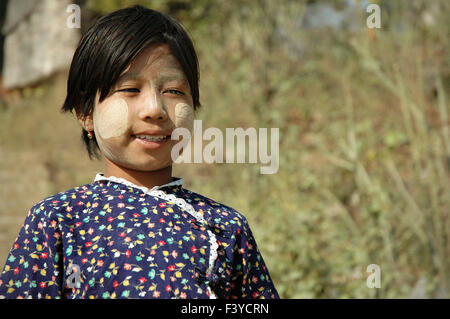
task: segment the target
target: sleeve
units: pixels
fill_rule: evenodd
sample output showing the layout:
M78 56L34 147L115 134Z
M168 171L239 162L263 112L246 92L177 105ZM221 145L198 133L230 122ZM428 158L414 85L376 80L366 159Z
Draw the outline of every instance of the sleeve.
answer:
M259 251L254 237L245 217L241 226L236 231L236 243L233 250L234 261L231 288L231 298L258 299L279 299L279 296L270 276L267 268L260 252Z
M60 298L63 276L61 233L60 233L57 220L52 220L52 211L41 202L30 209L7 258L6 263L0 276L0 299L9 298Z

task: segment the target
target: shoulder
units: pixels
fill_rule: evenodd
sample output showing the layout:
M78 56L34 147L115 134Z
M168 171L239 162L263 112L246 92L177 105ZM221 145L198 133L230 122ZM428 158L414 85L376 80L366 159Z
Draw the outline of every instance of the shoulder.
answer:
M92 195L96 192L94 184L87 184L78 186L46 197L31 207L27 215L32 215L41 219L43 218L46 219L57 217L62 217L73 210L75 206L79 206L83 203L83 199L85 199L90 195Z
M249 228L248 223L246 217L235 209L231 207L212 199L189 190L183 189L190 204L193 205L196 210L202 212L209 221L223 229L226 228L231 228L233 229L242 228L246 229Z

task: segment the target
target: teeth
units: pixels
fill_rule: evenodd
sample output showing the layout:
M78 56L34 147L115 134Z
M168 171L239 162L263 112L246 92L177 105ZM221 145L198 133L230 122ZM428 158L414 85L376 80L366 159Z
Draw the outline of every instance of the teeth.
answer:
M136 135L137 138L145 139L146 140L153 141L155 142L164 140L167 137L165 136L158 136L142 135Z

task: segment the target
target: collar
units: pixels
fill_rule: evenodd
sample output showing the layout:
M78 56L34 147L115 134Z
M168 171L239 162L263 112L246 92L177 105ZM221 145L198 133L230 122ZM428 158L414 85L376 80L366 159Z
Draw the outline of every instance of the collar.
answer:
M139 189L145 192L146 193L150 192L154 190L158 190L165 187L174 186L183 186L184 182L185 181L181 178L174 177L174 180L166 184L159 186L155 186L151 189L146 188L148 187L143 186L139 186L123 178L121 178L113 176L105 177L103 173L97 173L95 177L94 182L101 181L108 181L116 183L118 183L131 187Z

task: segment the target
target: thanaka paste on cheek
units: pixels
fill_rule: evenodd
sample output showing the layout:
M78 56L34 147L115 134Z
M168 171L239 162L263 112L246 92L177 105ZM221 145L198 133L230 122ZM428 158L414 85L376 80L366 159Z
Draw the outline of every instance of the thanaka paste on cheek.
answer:
M191 133L192 134L194 122L194 115L193 108L189 105L185 103L178 103L175 107L175 123L176 127L183 127L188 129Z
M97 106L94 111L94 126L96 139L100 149L105 157L115 162L124 156L124 154L115 154L115 153L110 146L120 142L118 141L112 142L111 140L122 136L128 131L128 106L125 100L119 99L114 101L108 102L100 108Z
M94 120L94 127L97 134L99 134L102 139L106 139L114 137L118 137L122 135L127 131L128 127L128 106L125 100L119 99L114 101L110 102L102 107L102 109L97 112L94 112L95 119Z

